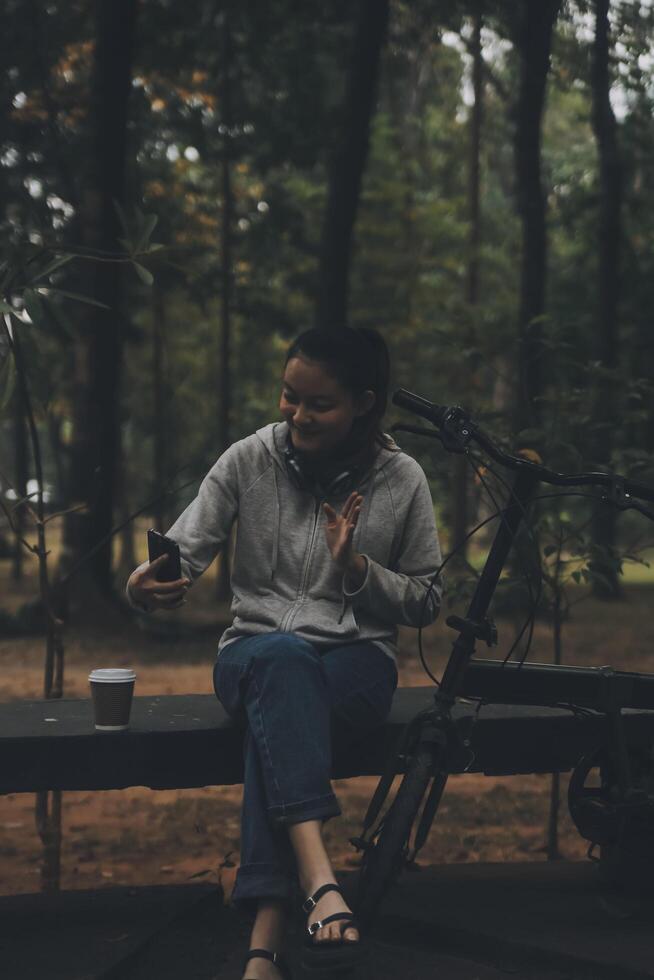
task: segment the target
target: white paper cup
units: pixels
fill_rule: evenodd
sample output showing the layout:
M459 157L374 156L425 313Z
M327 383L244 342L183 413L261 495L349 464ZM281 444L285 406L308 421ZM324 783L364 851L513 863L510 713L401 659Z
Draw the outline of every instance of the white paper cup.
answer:
M132 669L120 668L102 668L93 670L88 676L93 701L95 728L101 731L118 731L128 729L130 713L136 675Z

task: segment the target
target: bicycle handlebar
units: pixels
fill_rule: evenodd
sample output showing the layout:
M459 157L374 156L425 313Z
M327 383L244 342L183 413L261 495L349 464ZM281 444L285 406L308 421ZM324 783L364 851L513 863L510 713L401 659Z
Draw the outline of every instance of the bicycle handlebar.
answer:
M450 407L437 405L403 388L398 388L392 396L393 403L428 420L440 430L439 437L448 451L464 452L468 442L473 440L493 459L508 469L525 472L531 472L544 482L557 486L583 486L594 485L608 490L608 495L615 504L624 508L633 507L651 517L652 513L632 502L631 498L654 502L654 489L615 474L596 472L572 474L558 473L528 459L514 456L498 448L463 408L456 406Z

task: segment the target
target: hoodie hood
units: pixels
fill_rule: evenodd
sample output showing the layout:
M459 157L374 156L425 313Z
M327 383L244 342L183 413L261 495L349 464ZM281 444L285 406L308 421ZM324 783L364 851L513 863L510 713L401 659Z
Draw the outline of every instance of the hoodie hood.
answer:
M283 421L276 423L271 423L255 431L256 435L280 468L285 471L286 467L283 454L289 438L290 430L287 422ZM391 442L393 449L380 448L376 455L372 468L375 472L382 468L391 460L400 448L388 434L383 433Z

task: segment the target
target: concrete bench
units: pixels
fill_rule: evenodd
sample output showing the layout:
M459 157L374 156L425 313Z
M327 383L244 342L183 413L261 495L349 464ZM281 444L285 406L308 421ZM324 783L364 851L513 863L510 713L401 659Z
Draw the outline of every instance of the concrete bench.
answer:
M233 723L213 694L134 697L130 730L115 733L95 732L90 699L32 700L0 704L0 794L47 790L97 790L144 786L154 789L187 788L241 783L243 778L243 727ZM471 728L477 704L458 703L452 714L469 739L474 758L465 750L454 771L482 772L491 775L566 771L572 769L582 755L595 747L602 739L606 726L602 715L580 715L563 708L494 704L484 705ZM383 727L343 753L334 752L332 779L381 775L405 724L420 711L431 706L434 691L430 686L398 688L390 715ZM654 711L636 709L624 711L626 739L635 746L654 743Z

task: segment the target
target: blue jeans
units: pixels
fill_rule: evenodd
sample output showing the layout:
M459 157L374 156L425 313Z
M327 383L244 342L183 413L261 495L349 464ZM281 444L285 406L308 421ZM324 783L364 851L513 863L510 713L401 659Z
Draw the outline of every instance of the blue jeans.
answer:
M332 750L355 742L382 724L389 713L398 678L396 666L388 655L369 641L338 645L322 651L292 633L271 632L233 640L218 656L214 669L214 688L228 715L247 724L244 745L244 786L241 826L240 863L231 900L236 909L252 915L260 898L292 898L298 885L296 862L285 825L341 815L341 810L330 783Z

